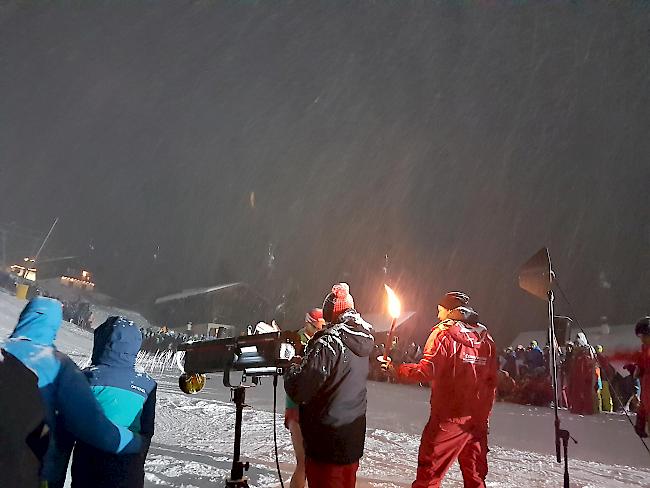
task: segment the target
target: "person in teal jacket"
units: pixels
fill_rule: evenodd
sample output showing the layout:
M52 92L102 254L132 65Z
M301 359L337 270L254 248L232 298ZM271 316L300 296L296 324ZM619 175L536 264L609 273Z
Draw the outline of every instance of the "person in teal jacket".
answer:
M29 302L21 313L17 325L3 348L37 375L39 392L44 404L46 422L50 430L50 440L41 471L41 478L47 488L58 488L64 486L68 459L61 443L71 436L103 451L114 453L137 453L143 449L140 435L114 423L107 417L91 392L86 379L74 362L67 356L56 349L54 341L62 322L62 303L51 298L37 297Z
M114 316L109 318L94 331L94 340L91 365L83 371L87 378L92 392L108 418L116 424L142 436L143 446L139 454L119 455L102 452L81 440L75 444L72 466L72 488L142 488L144 483L144 463L154 431L156 394L157 383L145 373L135 371L136 357L142 342L141 332L133 322L123 317Z

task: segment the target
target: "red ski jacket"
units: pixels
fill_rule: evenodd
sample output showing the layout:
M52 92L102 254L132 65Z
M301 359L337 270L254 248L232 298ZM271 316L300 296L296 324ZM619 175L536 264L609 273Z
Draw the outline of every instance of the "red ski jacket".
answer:
M641 404L645 412L650 412L650 344L643 344L640 351L628 352L621 352L615 353L609 356L610 361L629 361L635 364L637 368L635 375L640 378L641 386Z
M430 382L431 388L431 415L441 419L469 417L476 423L486 422L491 412L496 394L498 362L496 347L485 326L477 322L478 317L472 309L460 307L451 312L448 319L434 326L425 346L423 358L418 364L402 364L396 369L399 378L411 383Z
M644 344L638 356L637 364L639 368L639 372L638 374L641 380L641 402L645 411L650 413L650 344Z

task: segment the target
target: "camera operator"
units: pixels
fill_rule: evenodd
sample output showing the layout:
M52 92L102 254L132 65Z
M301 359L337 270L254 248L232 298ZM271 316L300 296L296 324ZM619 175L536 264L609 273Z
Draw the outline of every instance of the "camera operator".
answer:
M290 488L304 488L306 483L304 442L299 422L299 409L297 404L287 394L286 398L285 419L284 424L290 433L296 459L296 466L290 482ZM298 333L302 346L306 346L310 339L318 332L323 329L325 322L322 309L318 308L314 308L305 315L305 326L298 331Z
M301 362L292 366L285 375L284 382L286 394L299 404L299 421L304 440L306 459L306 475L310 488L354 488L356 481L356 473L364 450L366 422L366 383L369 371L369 356L374 346L371 325L363 320L354 309L354 302L346 282L333 285L332 292L326 296L323 306L323 315L328 326L315 334L308 344Z

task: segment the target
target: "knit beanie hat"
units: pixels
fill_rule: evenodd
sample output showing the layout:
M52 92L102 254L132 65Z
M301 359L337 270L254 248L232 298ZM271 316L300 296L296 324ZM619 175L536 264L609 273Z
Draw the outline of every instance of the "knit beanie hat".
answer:
M469 296L461 292L454 291L448 293L442 297L438 304L444 308L448 310L452 310L461 306L467 305L469 302Z
M352 297L349 292L349 285L346 283L337 283L332 288L332 292L327 295L323 304L323 317L326 322L332 322L342 313L346 310L354 308L354 302Z
M315 308L311 310L305 315L305 322L311 324L315 324L319 322L321 320L323 320L323 310L319 308Z

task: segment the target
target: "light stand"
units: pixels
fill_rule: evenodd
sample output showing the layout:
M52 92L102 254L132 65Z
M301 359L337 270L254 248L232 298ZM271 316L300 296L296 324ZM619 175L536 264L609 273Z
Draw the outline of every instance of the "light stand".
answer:
M234 439L233 458L230 477L226 482L226 488L249 488L248 479L243 473L248 470L250 466L249 462L242 462L240 458L241 452L241 435L243 415L243 407L249 406L245 404L245 397L246 389L260 384L261 376L267 376L272 375L274 384L274 396L278 380L278 376L282 374L282 368L269 368L269 371L255 373L251 377L252 385L246 385L242 384L246 381L246 372L244 372L241 383L234 385L230 382L230 374L231 370L229 366L224 370L223 377L223 385L231 389L231 399L235 404L236 409L235 422L235 432ZM273 419L275 423L275 410ZM275 408L275 396L274 398L274 410ZM278 475L280 475L278 466Z
M236 385L231 384L230 379L230 366L225 368L223 375L223 385L231 389L231 399L235 404L236 409L235 422L235 429L233 455L230 478L226 482L226 488L248 488L248 478L244 476L244 472L249 470L249 462L242 462L240 458L241 450L241 434L243 414L243 408L246 406L245 401L245 392L250 386L242 384L244 380L245 376L242 378L242 382ZM253 376L253 386L258 384L258 378Z
M245 400L246 389L258 385L261 379L257 376L252 376L252 385L244 385L246 375L245 371L240 383L235 385L231 384L230 377L231 367L230 365L225 368L223 375L223 385L231 389L231 399L235 404L236 409L235 422L235 432L234 439L233 458L230 477L226 482L226 488L248 488L248 479L243 473L248 470L250 466L249 462L242 462L240 458L241 450L241 434L243 415L243 409L246 405ZM275 377L278 374L276 370Z
M562 429L558 412L559 397L558 386L558 370L557 366L558 350L558 343L555 332L554 313L554 295L552 289L553 282L555 275L552 270L550 257L548 249L544 247L523 264L519 273L519 284L522 289L541 299L547 300L548 306L548 336L550 351L550 368L554 400L553 406L554 412L554 422L556 457L558 464L564 459L564 488L570 488L568 464L568 442L570 438L577 443L567 430Z
M243 473L249 469L249 462L241 462L241 433L246 389L258 385L262 376L273 376L274 396L274 406L273 423L276 454L276 465L281 486L283 482L277 457L276 408L278 377L283 374L283 368L288 367L295 352L295 344L300 342L295 332L274 331L269 333L185 343L179 345L177 350L185 352L182 362L178 356L178 365L182 373L179 379L179 386L182 391L189 394L198 393L205 384L205 372L223 372L223 385L231 389L231 398L236 408L233 459L230 477L226 482L226 488L248 488L248 479ZM239 371L243 373L241 380L233 385L230 380L230 371ZM247 377L251 377L252 385L243 385Z
M226 487L239 488L248 488L248 478L244 476L244 471L248 471L249 467L249 462L244 463L240 460L241 438L242 417L243 409L245 405L245 393L247 386L240 385L238 386L231 386L231 399L235 404L236 408L235 425L234 450L230 479L226 480Z
M551 353L550 356L552 381L554 398L554 417L555 435L556 457L558 464L564 460L564 488L569 488L568 451L568 442L570 438L576 443L578 442L571 436L569 431L561 428L558 411L559 399L558 366L557 367L558 343L555 332L554 307L554 295L552 290L548 290L548 301L549 327L549 341Z

